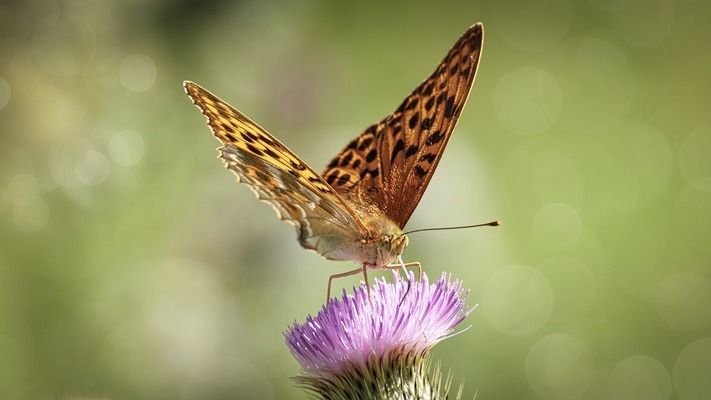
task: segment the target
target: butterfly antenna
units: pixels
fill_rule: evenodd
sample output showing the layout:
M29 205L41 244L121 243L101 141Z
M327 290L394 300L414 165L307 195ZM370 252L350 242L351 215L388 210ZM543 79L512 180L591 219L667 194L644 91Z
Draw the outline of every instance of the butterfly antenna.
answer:
M495 220L487 223L476 224L472 225L454 226L448 227L444 227L426 228L409 231L403 233L404 235L418 232L431 231L447 230L464 229L479 227L490 226L494 227L502 224L499 220Z

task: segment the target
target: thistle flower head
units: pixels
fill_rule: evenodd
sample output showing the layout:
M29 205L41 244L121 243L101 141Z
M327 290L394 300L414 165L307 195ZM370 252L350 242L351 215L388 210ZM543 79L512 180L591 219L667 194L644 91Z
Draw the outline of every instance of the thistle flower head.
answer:
M429 365L426 358L432 346L452 334L453 330L472 310L467 308L464 302L466 294L459 280L452 281L448 274L443 274L436 283L429 283L426 274L418 282L411 273L405 281L394 273L393 283L389 283L384 280L376 280L369 294L365 284L355 288L352 296L344 292L340 300L334 299L328 302L315 317L309 316L303 324L295 323L285 333L286 343L304 370L299 382L319 393L325 386L338 387L352 382L354 376L363 378L374 387L390 384L380 381L396 378L396 384L401 386L409 380L416 387L432 389L434 383L427 374Z

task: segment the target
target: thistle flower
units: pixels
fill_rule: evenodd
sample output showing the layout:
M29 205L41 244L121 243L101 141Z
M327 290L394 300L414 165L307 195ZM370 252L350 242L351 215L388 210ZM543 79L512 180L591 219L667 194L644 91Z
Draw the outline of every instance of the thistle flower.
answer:
M377 279L369 294L364 284L356 288L351 296L344 292L340 300L332 299L320 311L316 317L308 316L304 324L295 323L285 333L286 344L304 370L295 379L298 385L324 399L404 399L421 398L432 399L445 398L451 379L446 379L443 387L438 365L432 370L429 359L429 352L434 345L451 335L454 328L474 309L467 309L464 300L467 292L463 290L459 280L452 281L448 274L443 274L436 283L430 284L426 275L418 282L410 272L406 281L394 273L393 283Z

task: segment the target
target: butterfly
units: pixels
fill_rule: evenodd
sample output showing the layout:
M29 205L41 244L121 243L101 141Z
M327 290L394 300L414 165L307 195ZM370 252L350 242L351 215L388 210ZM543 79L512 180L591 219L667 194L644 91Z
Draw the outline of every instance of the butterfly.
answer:
M240 182L249 186L259 200L269 203L281 219L295 226L301 246L332 260L353 260L361 264L360 268L330 276L326 295L329 296L332 279L363 272L367 283L367 269L407 267L420 267L418 263L403 263L401 256L408 243L408 238L402 230L419 202L433 174L453 131L467 99L477 71L483 43L483 25L477 23L464 32L437 67L400 105L394 112L371 126L350 142L328 165L323 173L319 174L268 132L236 109L195 83L184 81L184 90L204 115L212 132L221 143L218 155Z

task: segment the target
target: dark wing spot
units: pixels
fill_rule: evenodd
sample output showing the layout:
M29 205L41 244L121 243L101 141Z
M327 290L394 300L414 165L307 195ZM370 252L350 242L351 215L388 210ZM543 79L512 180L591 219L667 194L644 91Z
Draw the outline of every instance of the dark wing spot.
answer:
M348 166L353 158L353 153L351 152L349 152L341 159L340 166Z
M414 129L418 123L419 119L419 112L416 112L409 120L408 124L410 129Z
M246 131L242 133L248 135L251 139L255 141L259 141L260 139L261 138L257 135L251 132L247 131Z
M274 142L273 140L266 136L260 135L258 137L261 142L266 144L274 148L279 149L284 147L279 144Z
M370 170L366 169L361 172L360 177L362 179L364 179L367 175L371 175L374 179L375 178L379 175L379 169L377 168L372 169L374 170Z
M460 71L461 74L465 76L468 75L471 69L471 60L469 59L465 60L467 61L463 61L461 70Z
M225 131L224 135L230 142L234 142L238 140L237 139L232 133L226 132Z
M351 167L354 169L356 169L361 165L361 161L360 159L356 159L353 163Z
M406 110L410 110L414 109L417 105L419 101L419 97L415 97L411 99L405 108Z
M374 124L367 128L365 132L367 133L374 134L376 129L376 125Z
M428 161L426 162L431 163L435 160L436 156L434 153L429 153L420 157L420 161Z
M430 97L426 103L425 102L425 107L426 111L430 111L434 105L435 99L434 97Z
M336 183L340 186L344 185L349 182L350 178L350 175L346 173L346 174L341 175Z
M446 92L442 92L437 96L436 103L439 104L443 103L446 99Z
M338 173L339 172L335 171L328 175L328 176L326 179L326 180L329 185L333 185L333 184L338 177Z
M292 161L290 163L293 168L297 170L302 171L306 169L306 167L304 164Z
M431 128L433 122L433 118L424 118L421 124L421 128L424 130L429 130L427 129Z
M334 158L327 166L328 169L333 168L337 166L338 166L339 160L339 158Z
M414 170L415 170L416 175L421 178L425 177L427 175L427 171L423 169L420 165L417 165Z
M434 82L432 81L430 81L425 87L422 93L423 96L431 96L434 86Z
M405 153L405 158L408 158L417 153L418 149L419 148L415 145L410 145L407 149Z
M399 139L393 149L391 156L391 163L395 159L398 153L399 152L403 151L405 146L404 141L401 139Z
M361 151L365 150L372 143L373 139L373 138L369 136L361 142L358 146L358 150Z
M406 103L407 102L402 102L404 103L401 103L399 107L396 109L395 113L399 113L403 111L405 107Z
M436 131L431 134L428 137L426 141L426 145L429 146L436 144L441 141L444 135L439 131Z
M263 154L263 152L251 144L247 143L246 146L249 151L250 152L258 156L262 156Z
M292 169L288 169L289 174L290 174L295 177L298 178L300 176L298 172Z
M357 138L353 140L347 145L346 149L355 149L357 145L358 141L358 138Z
M451 118L454 112L454 95L453 95L448 98L445 106L444 115L447 118Z
M371 149L369 153L366 156L366 161L369 163L375 160L377 156L377 152L376 149Z
M402 125L398 124L394 126L393 125L393 130L392 134L393 136L397 136L400 132L401 130L401 126Z
M245 132L241 132L241 136L243 140L249 143L253 143L254 141L254 140L250 135Z
M234 133L234 129L231 124L225 124L223 123L222 125L223 129L230 133Z
M266 148L264 151L268 156L273 158L276 159L280 159L279 155L269 148Z
M377 178L379 174L379 170L380 169L376 168L370 171L370 175L374 178Z
M450 69L450 75L455 75L458 69L458 65L456 62Z

